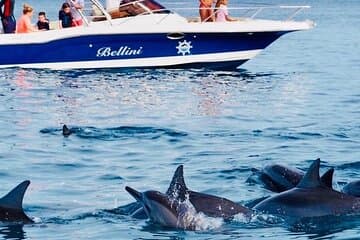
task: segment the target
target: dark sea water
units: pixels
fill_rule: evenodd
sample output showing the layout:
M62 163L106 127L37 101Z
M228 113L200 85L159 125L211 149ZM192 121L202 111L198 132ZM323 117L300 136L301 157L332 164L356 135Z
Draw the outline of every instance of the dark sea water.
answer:
M358 239L360 234L360 218L340 218L327 221L309 222L294 226L278 221L244 221L240 216L229 223L204 219L202 231L180 231L158 227L145 220L138 220L119 213L118 208L134 201L123 188L127 185L143 190L152 189L166 191L174 170L180 164L184 164L185 180L191 189L221 196L242 203L271 194L259 185L246 183L252 168L260 168L269 163L281 163L306 170L313 159L322 158L322 172L330 166L335 168L335 187L339 189L347 182L360 179L360 0L343 0L293 1L289 2L272 0L264 3L279 4L313 5L300 17L315 21L317 25L313 30L285 35L254 59L245 64L237 71L194 70L176 69L90 71L64 71L9 69L0 69L0 180L0 196L22 181L28 178L32 182L25 196L24 207L27 214L35 219L36 223L28 225L0 225L0 238L9 239L265 239ZM61 1L29 0L38 9L45 8L51 18L55 18ZM62 135L61 128L63 124L76 128L76 132L67 138ZM197 3L186 1L187 5L196 7ZM23 1L16 1L19 9Z

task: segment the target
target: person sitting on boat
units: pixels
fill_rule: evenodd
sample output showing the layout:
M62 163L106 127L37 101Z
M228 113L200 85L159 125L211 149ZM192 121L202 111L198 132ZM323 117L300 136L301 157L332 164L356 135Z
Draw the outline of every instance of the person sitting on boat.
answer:
M50 30L49 21L46 17L46 16L45 12L39 12L38 16L38 20L37 24L38 30Z
M213 0L200 0L199 11L201 22L207 21L205 22L211 22L215 21L214 13L212 7Z
M15 33L16 27L16 20L13 13L14 11L15 0L1 0L0 2L0 14L4 33ZM3 11L1 11L2 7L3 9Z
M59 12L59 28L68 28L73 26L74 25L73 21L73 17L71 11L70 5L66 2L64 3L63 4L61 9Z
M84 0L67 0L67 3L70 5L71 9L71 13L73 17L74 21L72 22L74 22L73 26L79 26L83 25L83 20L81 14L78 12L81 11L84 7Z
M238 21L235 19L230 17L228 12L227 3L228 5L228 0L218 0L215 6L216 23L217 22L234 21Z
M33 15L33 9L30 5L26 4L24 4L23 7L23 14L19 20L17 24L16 32L19 33L27 33L39 31L31 24L31 19Z

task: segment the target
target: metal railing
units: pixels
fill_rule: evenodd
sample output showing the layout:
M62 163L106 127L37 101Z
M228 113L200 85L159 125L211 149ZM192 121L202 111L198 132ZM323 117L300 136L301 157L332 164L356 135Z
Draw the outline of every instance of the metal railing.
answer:
M276 15L279 11L286 10L291 12L286 14L285 18L277 19L283 21L290 21L301 12L305 10L310 8L310 6L280 6L266 6L244 7L229 7L228 9L232 16L236 18L243 19L243 18L250 19L258 19L259 15L265 12L274 12ZM192 11L198 14L199 8L181 7L175 7L170 10L166 8L164 9L160 9L152 10L142 3L147 0L135 0L135 1L124 3L119 6L119 11L128 7L135 7L140 10L136 15L132 15L126 16L126 22L131 19L136 18L136 16L151 14L162 13L165 18L172 13L177 13L183 16L185 16L179 13L183 11L183 12L187 13ZM114 18L109 14L98 0L87 0L88 4L91 4L91 9L87 8L88 9L80 12L86 24L89 25L91 21L95 21L93 19L107 20L111 25ZM213 14L206 19L199 22L205 22L211 18L215 17L216 12L217 8L210 8ZM90 10L90 14L86 14L83 12L88 12ZM235 12L240 13L242 14L235 14ZM203 9L210 9L208 8L200 8ZM165 3L170 5L172 3ZM280 18L279 16L276 17Z
M306 5L307 6L268 6L246 7L230 7L227 9L231 12L232 11L237 12L241 11L245 12L241 15L237 15L231 14L238 18L244 18L255 19L258 15L266 10L266 11L285 10L283 9L289 10L293 10L292 12L287 15L285 19L279 19L285 21L289 21L293 20L295 16L306 9L312 8L311 7ZM213 13L202 22L205 22L214 17L216 13L217 8L196 8L197 10L204 9L209 9L213 10ZM175 12L179 11L183 11L194 10L194 8L172 8Z

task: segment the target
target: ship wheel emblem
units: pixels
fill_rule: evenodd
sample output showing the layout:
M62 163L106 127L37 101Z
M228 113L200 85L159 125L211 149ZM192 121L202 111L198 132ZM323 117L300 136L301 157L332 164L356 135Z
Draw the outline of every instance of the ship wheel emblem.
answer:
M178 46L176 47L178 50L177 54L182 54L183 56L187 54L191 54L190 49L194 47L192 46L191 45L191 41L187 42L185 39L184 41L180 41L178 42Z

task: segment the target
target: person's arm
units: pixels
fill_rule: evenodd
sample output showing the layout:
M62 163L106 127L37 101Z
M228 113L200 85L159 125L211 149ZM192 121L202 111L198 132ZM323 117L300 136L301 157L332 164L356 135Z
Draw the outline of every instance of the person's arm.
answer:
M63 11L59 11L59 17L58 15L59 25L59 29L60 29L64 28L62 27L62 23L63 15L64 17Z
M35 28L31 23L30 18L29 19L25 21L26 30L27 29L29 30L27 31L34 32L39 30Z
M226 17L226 21L239 21L237 19L233 18L228 15L224 16Z
M84 2L83 1L79 1L79 3L76 3L72 0L71 1L73 6L77 9L83 9L84 7Z
M224 9L225 13L225 17L226 21L237 21L237 19L230 17L228 12L228 8L226 6Z
M46 24L45 27L46 30L50 30L50 22L47 18L45 21Z

